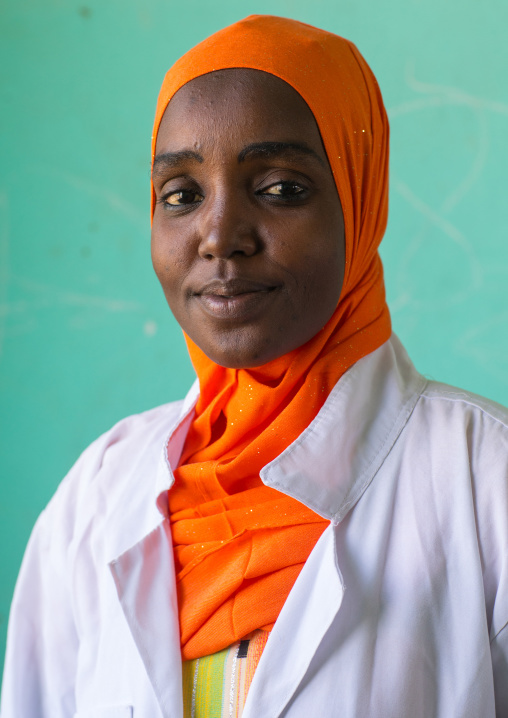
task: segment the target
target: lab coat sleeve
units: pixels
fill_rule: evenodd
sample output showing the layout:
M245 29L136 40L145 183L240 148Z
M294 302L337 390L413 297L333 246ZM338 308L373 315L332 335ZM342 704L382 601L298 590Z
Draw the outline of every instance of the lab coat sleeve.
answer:
M25 553L11 606L2 692L0 718L72 718L75 712L75 683L78 646L78 634L73 614L71 585L72 575L70 559L76 501L75 495L84 459L83 455L61 485L48 506L39 518L34 528Z

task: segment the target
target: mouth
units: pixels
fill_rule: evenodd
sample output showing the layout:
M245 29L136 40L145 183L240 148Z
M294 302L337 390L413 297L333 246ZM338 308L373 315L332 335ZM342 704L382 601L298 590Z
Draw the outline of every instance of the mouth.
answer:
M193 295L207 314L218 319L245 321L257 314L267 305L280 286L247 279L238 278L229 280L213 280L205 285L198 291L193 293Z

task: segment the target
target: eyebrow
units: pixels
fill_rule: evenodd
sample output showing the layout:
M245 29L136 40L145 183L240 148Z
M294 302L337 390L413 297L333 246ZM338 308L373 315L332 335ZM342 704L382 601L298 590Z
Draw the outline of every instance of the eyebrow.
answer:
M265 141L267 142L252 143L242 149L238 155L238 162L241 163L246 160L260 158L269 158L284 157L289 159L294 157L309 156L320 162L320 164L325 165L323 159L312 149L304 143L296 142L285 142ZM162 153L156 156L154 160L152 175L156 176L163 173L165 170L173 168L186 161L195 161L201 163L205 162L203 156L192 150L181 150L179 151Z
M202 163L205 159L198 153L191 150L183 150L179 151L162 153L156 156L153 163L153 169L152 174L155 175L160 174L165 170L173 168L185 161L195 161Z
M323 165L325 164L322 158L312 149L304 143L296 142L261 142L259 143L253 143L244 148L238 155L238 162L242 162L248 159L254 159L259 157L266 158L284 157L288 158L306 156L310 156L317 160Z

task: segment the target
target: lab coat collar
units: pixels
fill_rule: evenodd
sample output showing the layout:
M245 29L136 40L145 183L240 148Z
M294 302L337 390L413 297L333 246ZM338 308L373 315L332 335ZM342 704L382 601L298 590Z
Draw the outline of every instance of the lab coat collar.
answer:
M157 469L156 486L157 506L160 512L165 518L169 518L169 509L167 495L168 490L175 482L173 471L178 465L188 431L194 415L194 408L199 395L199 384L196 380L187 395L183 403L178 422L171 429L161 452Z
M369 485L389 453L411 414L426 383L426 379L416 371L405 350L396 336L394 336L374 352L361 359L346 372L333 389L324 405L314 420L291 445L261 471L261 478L265 484L297 499L322 516L338 524L355 504Z
M425 379L416 371L397 336L393 336L375 351L358 361L341 377L317 416L295 441L274 460L263 468L260 475L264 484L293 497L306 505L320 515L336 523L340 522L364 492L387 456L412 412L426 383ZM178 464L186 435L192 419L199 388L196 381L184 401L180 420L166 442L159 466L157 478L158 502L159 510L167 517L167 491L174 482L173 470Z

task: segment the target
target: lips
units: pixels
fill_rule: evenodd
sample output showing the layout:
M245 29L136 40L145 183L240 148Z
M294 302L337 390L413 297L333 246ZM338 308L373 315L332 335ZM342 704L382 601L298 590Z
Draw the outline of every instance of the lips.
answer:
M227 320L246 321L264 309L272 300L280 286L244 278L235 278L227 280L215 279L203 285L197 292L193 292L193 296L207 314L214 318Z

